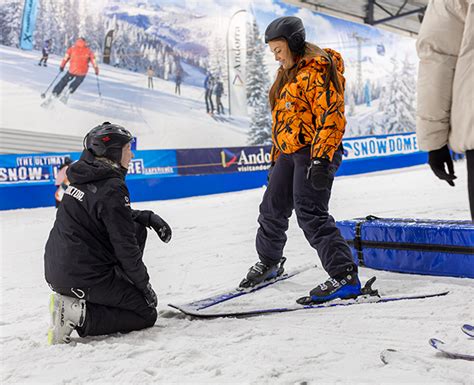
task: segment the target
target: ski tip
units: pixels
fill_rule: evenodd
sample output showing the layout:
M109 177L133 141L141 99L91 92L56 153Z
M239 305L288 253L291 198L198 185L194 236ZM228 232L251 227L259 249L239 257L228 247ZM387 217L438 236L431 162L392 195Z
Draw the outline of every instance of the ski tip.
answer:
M474 326L469 324L464 324L463 326L462 324L461 330L468 336L474 338Z
M429 344L433 347L437 349L438 349L439 346L444 345L444 342L440 340L435 338L431 338L429 341Z
M383 350L380 354L380 358L382 362L386 365L388 365L390 362L390 356L391 356L398 351L395 349L389 349L391 348Z

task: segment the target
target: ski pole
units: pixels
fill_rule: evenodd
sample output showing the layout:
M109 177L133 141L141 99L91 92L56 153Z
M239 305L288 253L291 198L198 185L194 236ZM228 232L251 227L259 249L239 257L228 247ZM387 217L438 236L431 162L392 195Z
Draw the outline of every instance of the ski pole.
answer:
M97 87L100 100L101 98L101 93L99 79L99 77L96 73Z
M58 72L54 79L53 80L49 85L45 91L41 94L41 98L43 98L43 100L46 96L46 94L50 88L54 83L58 77L61 73L62 72Z

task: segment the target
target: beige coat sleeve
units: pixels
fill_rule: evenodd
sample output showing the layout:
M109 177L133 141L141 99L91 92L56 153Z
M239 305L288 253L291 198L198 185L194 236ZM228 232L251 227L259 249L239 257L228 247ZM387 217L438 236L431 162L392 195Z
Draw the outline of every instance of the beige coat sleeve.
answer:
M468 0L430 0L420 30L416 46L418 55L420 60L419 67L417 89L417 135L420 148L427 151L439 149L448 143L448 139L451 126L451 112L453 93L453 81L464 30L464 24L467 10Z

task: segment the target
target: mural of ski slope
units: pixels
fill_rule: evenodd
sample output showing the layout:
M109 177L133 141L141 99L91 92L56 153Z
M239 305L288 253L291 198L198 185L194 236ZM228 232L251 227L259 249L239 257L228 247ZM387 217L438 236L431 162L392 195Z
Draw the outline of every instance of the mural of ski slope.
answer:
M138 149L183 148L191 148L220 146L247 145L248 120L244 118L237 119L215 120L206 113L202 88L181 84L181 97L174 94L175 83L154 78L155 90L148 90L146 74L132 72L100 64L100 83L102 98L99 98L95 75L91 69L81 87L70 97L67 106L57 101L48 109L40 107L42 101L40 95L57 74L60 61L58 57L51 57L46 68L36 65L41 55L38 51L26 52L0 45L0 83L2 110L0 121L0 127L34 131L83 136L94 126L104 121L111 121L128 127L138 139ZM196 78L200 75L195 71Z

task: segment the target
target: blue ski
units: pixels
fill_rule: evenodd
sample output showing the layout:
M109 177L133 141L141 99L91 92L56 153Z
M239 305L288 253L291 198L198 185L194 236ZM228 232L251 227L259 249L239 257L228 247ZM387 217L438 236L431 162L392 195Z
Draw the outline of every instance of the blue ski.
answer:
M464 324L462 327L462 331L467 335L470 337L474 338L474 326L469 324Z
M429 341L430 345L436 349L440 352L448 357L457 359L474 360L474 355L466 353L459 352L459 348L453 347L440 340L435 338L431 338Z
M263 309L240 310L232 311L232 310L220 312L211 310L203 311L206 307L214 306L211 303L206 306L200 307L193 304L201 303L201 300L190 304L178 306L176 305L168 305L188 315L200 318L235 317L242 317L255 316L274 313L278 313L302 310L331 308L334 307L347 306L372 303L383 303L406 300L416 300L444 296L450 292L437 292L439 293L413 295L392 297L381 297L373 295L363 295L353 299L342 300L340 299L320 304L301 305L297 304L282 307ZM231 298L226 298L226 300Z
M282 281L315 267L314 265L307 265L285 272L281 275L273 279L261 283L261 284L248 288L242 288L238 287L223 293L182 305L169 304L168 306L184 312L182 313L189 314L186 312L198 312L202 310L237 297L248 294L269 286L280 281Z

